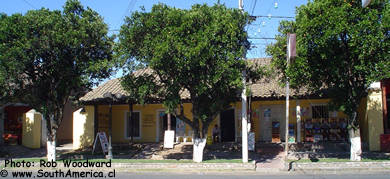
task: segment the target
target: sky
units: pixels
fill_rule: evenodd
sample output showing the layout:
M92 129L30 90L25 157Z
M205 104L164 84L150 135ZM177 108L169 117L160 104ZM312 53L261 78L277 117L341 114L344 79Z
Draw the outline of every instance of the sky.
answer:
M267 16L265 17L257 18L256 21L247 27L252 47L247 54L247 58L253 58L266 57L265 47L275 41L271 39L255 39L258 38L274 38L278 31L277 31L280 20L294 20L290 18L273 18L276 16L295 17L295 11L296 7L307 3L308 0L243 0L244 10L251 15L258 16ZM140 11L140 7L144 7L148 12L154 4L163 3L177 8L188 9L195 4L205 4L212 5L218 2L217 0L81 0L82 5L87 6L91 8L100 14L108 25L111 33L117 33L123 23L124 17L131 15L132 12L136 11ZM53 10L61 10L66 1L67 0L0 0L0 13L5 13L9 15L16 13L26 13L28 10L39 9L43 7ZM219 0L223 4L231 8L238 8L238 0ZM120 70L116 75L112 76L112 78L119 77L123 74Z

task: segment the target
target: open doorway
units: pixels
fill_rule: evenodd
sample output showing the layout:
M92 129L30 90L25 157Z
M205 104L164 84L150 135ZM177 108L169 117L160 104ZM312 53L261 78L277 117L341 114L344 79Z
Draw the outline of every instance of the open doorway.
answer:
M168 115L164 112L160 112L159 117L159 141L163 141L164 139L164 133L168 128ZM176 119L175 117L171 115L171 122L170 126L171 130L176 131Z
M4 109L4 132L2 138L3 136L4 143L12 145L20 145L22 144L23 118L24 113L25 113L31 109L30 107L23 105L9 105L11 106L6 106Z
M221 140L223 142L231 142L235 141L235 114L234 109L230 109L220 113L220 122Z

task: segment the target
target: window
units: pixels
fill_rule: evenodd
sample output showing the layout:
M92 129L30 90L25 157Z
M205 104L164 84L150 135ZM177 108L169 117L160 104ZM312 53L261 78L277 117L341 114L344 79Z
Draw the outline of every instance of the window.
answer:
M329 118L329 109L327 105L320 105L316 106L312 106L312 118L314 119L325 118Z
M126 119L125 117L126 125L125 124L126 131L125 129L126 134L126 138L131 138L132 135L131 135L133 131L133 137L136 138L140 138L141 136L141 125L140 112L133 112L132 115L133 120L131 121L129 117L130 112L126 112Z

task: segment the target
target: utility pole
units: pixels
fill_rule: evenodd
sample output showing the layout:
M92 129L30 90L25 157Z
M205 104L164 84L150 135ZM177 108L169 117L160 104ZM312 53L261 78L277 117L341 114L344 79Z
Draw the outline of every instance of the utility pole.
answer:
M247 117L247 105L246 86L246 72L244 69L242 72L242 77L243 77L242 81L243 85L243 90L241 95L242 105L242 147L242 159L243 163L248 163L248 133L247 124L248 126ZM239 8L243 13L243 0L239 0ZM245 57L244 55L243 60Z
M370 4L371 0L362 0L362 7L364 8L368 6Z
M286 115L285 124L286 122L285 131L285 159L286 169L288 169L288 140L289 134L288 136L289 128L289 86L289 79L287 76L286 85ZM296 44L296 34L292 34L288 33L287 36L287 68L289 67L290 63L290 59L295 56L296 56L296 52L295 48Z

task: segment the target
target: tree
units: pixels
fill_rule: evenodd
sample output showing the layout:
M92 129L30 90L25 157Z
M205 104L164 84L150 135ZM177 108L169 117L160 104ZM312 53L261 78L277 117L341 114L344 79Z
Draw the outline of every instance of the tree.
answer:
M137 76L132 73L124 77L123 81L128 81L131 85L136 78L149 82L141 88L136 88L137 93L142 94L153 91L154 95L167 107L167 112L172 114L178 119L182 120L193 129L195 138L194 147L194 161L201 162L203 157L203 150L209 125L218 114L238 99L238 93L242 88L241 73L246 67L246 63L241 58L249 47L249 43L244 28L249 21L248 15L242 13L237 9L229 9L222 5L215 5L211 7L204 5L194 5L190 10L185 10L169 7L163 4L153 5L151 12L136 12L125 19L125 23L120 30L117 55L133 64L142 65L151 71ZM192 109L193 119L189 118L183 114L183 103L187 101L192 103ZM184 93L188 93L189 97L184 99L180 96ZM259 74L255 68L252 74ZM126 84L122 83L126 89ZM197 155L195 151L200 151Z
M345 112L348 117L348 128L351 144L351 160L360 160L361 149L359 121L357 110L361 100L366 96L369 85L374 82L390 76L390 62L389 58L390 50L390 28L389 24L390 12L390 2L385 0L372 2L367 8L361 8L361 1L345 0L347 1L331 0L315 0L297 8L297 15L295 21L282 21L279 27L280 35L276 36L277 42L267 47L267 51L273 58L275 67L281 71L285 77L289 77L291 85L297 88L305 86L314 91L323 88L327 88L332 99L333 106ZM287 67L286 62L286 33L297 33L297 56L294 63Z
M111 71L112 63L112 52L113 38L107 35L108 29L102 18L96 12L89 8L85 9L78 0L68 0L66 3L62 12L57 10L52 11L43 8L39 10L32 10L23 15L19 14L15 14L11 16L1 15L0 24L0 57L1 65L0 70L6 74L5 81L8 96L10 95L16 97L18 101L26 103L36 110L41 112L47 123L48 149L48 160L55 160L55 151L56 131L61 123L65 104L73 100L77 99L82 95L98 81L109 76Z
M126 97L124 98L129 105L129 114L128 118L130 119L131 128L130 130L131 142L133 142L134 136L134 130L133 109L133 105L138 103L139 104L143 104L157 100L156 96L157 96L158 91L156 83L155 78L152 74L148 72L148 69L141 69L137 68L138 72L142 72L142 74L137 74L137 75L133 73L127 74L125 77L121 78L121 85L124 89L128 93Z

